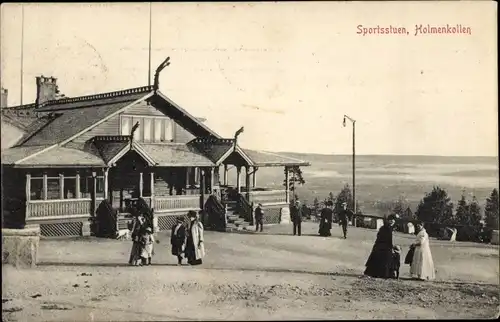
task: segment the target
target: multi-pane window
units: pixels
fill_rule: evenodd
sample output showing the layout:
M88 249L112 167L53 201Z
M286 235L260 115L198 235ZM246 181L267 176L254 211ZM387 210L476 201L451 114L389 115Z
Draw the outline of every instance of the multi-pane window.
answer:
M30 178L30 200L42 200L45 198L49 200L70 199L74 199L78 198L77 193L77 177L74 173L67 176L60 175L56 177L57 173L50 173L45 177L46 181L46 189L44 192L44 177L39 174ZM80 194L79 198L91 198L91 195L93 187L93 177L87 173L80 176L79 182ZM98 198L104 198L104 176L96 176L96 183L97 189L96 196Z
M134 140L141 142L171 142L174 138L174 123L170 118L164 117L129 116L121 116L121 135L130 135L131 128L139 121L139 126L134 133Z
M41 177L32 177L31 180L31 185L30 190L31 188L30 195L30 199L33 200L42 200L43 198L43 178Z
M145 118L144 121L143 125L144 137L144 142L149 142L151 141L152 123L152 119L150 118Z
M92 191L93 187L93 180L92 176L87 176L89 177L82 177L80 181L80 189L81 197L84 198L91 198ZM104 176L97 176L96 179L96 197L99 198L104 198Z

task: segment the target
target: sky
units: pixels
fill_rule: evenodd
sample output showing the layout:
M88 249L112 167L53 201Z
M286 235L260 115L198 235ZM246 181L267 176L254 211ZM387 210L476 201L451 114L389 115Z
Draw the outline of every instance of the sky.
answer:
M356 154L450 155L457 156L498 156L498 133L496 3L488 1L470 2L401 2L199 3L152 3L152 72L169 55L172 63L160 75L160 90L192 114L206 118L206 124L225 137L231 137L242 125L246 129L239 139L240 145L252 149L330 154L352 154L352 125L341 126L344 113L356 120ZM149 3L99 4L24 4L24 22L23 103L32 103L36 96L35 76L56 76L61 92L70 97L106 92L148 85ZM17 4L1 4L1 85L9 91L8 105L18 105L20 101L21 6ZM461 25L470 28L471 34L415 34L415 24L426 26ZM409 34L357 34L359 24L365 27L405 27Z

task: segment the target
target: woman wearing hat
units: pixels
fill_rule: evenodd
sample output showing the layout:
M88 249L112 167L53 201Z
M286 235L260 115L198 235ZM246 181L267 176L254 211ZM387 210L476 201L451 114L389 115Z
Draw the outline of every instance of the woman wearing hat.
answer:
M377 234L376 240L368 259L365 265L366 267L364 274L365 275L377 278L390 278L391 276L392 257L393 247L393 229L397 216L393 215L389 215L385 223L380 229Z
M172 255L177 256L178 261L178 265L181 265L182 263L183 256L186 243L186 228L184 224L184 216L179 216L176 220L176 224L172 227L171 240L171 247L172 245L171 251Z
M198 265L202 264L202 259L205 255L204 240L204 236L203 234L204 228L202 224L198 218L198 214L194 211L189 211L188 215L190 222L187 233L186 251L185 249L186 256L190 265Z
M129 264L134 266L139 264L140 260L141 250L140 238L146 225L146 221L143 215L139 213L138 215L133 218L129 228L131 232L132 242L133 242L132 247L129 258Z
M319 228L319 235L324 237L331 236L331 232L333 215L333 202L329 200L325 202L326 207L321 210L321 217Z

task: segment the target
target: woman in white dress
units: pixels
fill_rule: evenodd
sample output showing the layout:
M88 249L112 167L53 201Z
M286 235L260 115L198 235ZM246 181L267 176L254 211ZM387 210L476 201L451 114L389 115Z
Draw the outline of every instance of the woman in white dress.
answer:
M412 245L415 249L410 269L410 273L412 277L421 280L435 280L435 270L429 242L429 237L424 227L422 222L418 222L416 226L417 235L416 236L416 242Z

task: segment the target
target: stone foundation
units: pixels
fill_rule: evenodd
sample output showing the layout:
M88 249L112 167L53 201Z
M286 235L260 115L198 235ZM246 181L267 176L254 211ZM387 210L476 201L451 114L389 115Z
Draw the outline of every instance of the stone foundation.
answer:
M31 268L36 267L40 236L40 226L26 226L25 229L2 229L2 264L9 264L19 268Z

